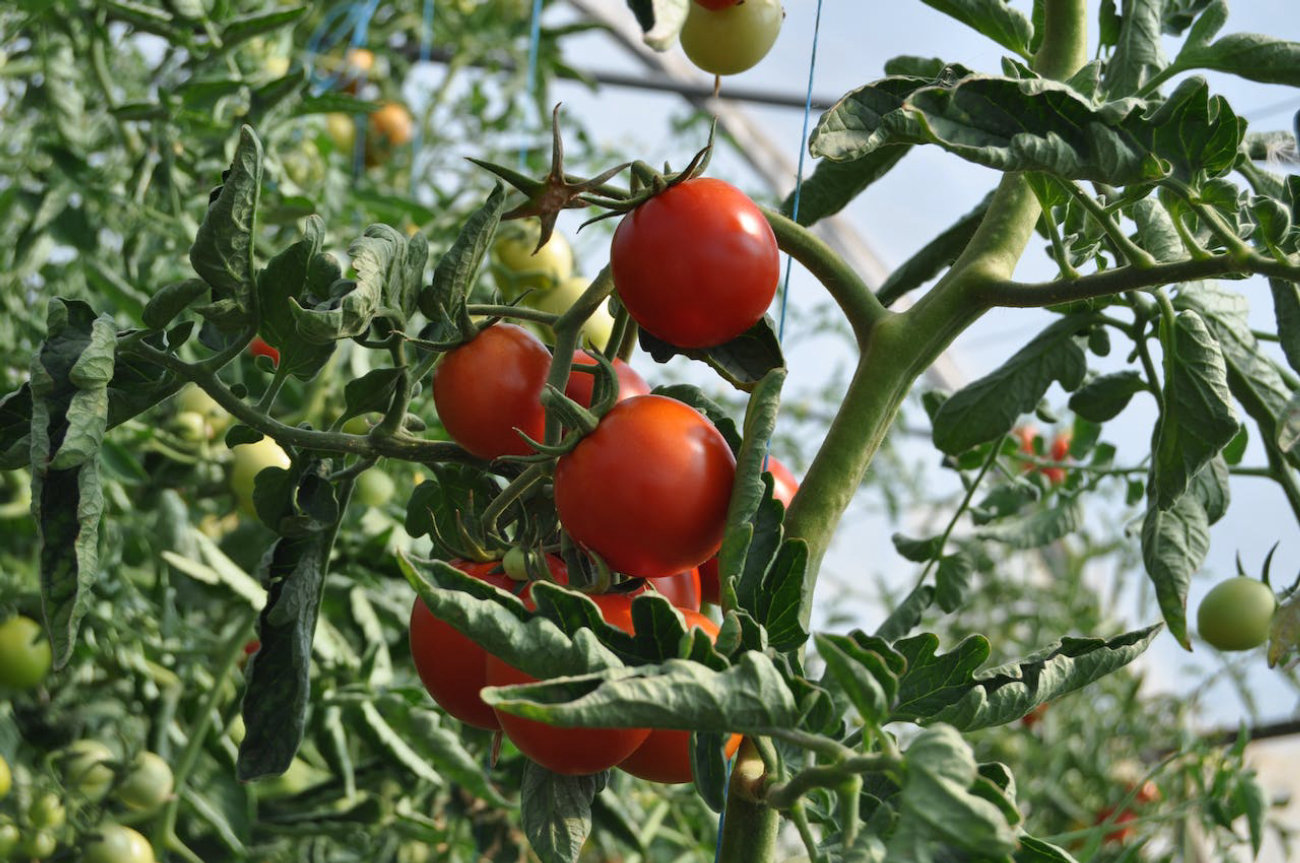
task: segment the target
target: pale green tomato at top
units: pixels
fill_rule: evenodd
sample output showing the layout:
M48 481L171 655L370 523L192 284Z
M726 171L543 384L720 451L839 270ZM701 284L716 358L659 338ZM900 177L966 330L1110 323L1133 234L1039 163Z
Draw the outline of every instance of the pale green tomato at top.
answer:
M1241 576L1225 580L1210 590L1198 607L1197 620L1199 635L1212 646L1225 651L1242 651L1257 647L1268 640L1277 602L1272 590L1263 582L1253 578Z
M688 58L703 71L717 75L737 74L754 66L770 51L779 33L784 15L779 0L746 0L740 3L713 11L695 2L690 2L688 15L680 34L681 45Z
M499 287L507 299L513 299L530 290L537 293L550 291L573 274L574 258L571 246L562 234L555 232L544 246L533 255L540 233L540 226L535 222L511 223L502 228L492 246L492 255L497 267L494 272Z
M51 648L40 624L30 618L20 615L14 615L0 623L0 688L31 689L41 682L50 669L52 660Z
M266 436L253 443L237 445L233 450L233 458L230 476L230 485L241 509L248 514L254 514L253 494L256 476L264 469L270 467L288 468L291 464L289 457L275 441Z

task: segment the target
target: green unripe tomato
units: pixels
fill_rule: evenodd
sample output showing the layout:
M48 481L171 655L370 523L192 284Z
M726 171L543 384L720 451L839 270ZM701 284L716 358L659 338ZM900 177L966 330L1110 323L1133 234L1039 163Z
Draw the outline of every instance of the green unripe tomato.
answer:
M779 33L784 15L779 0L747 0L715 11L695 2L688 3L689 11L680 34L681 45L688 58L703 71L716 75L730 75L745 71L758 63L771 49Z
M28 812L28 818L32 826L38 829L44 829L56 831L66 823L66 810L58 795L48 791L32 802Z
M52 832L45 830L36 830L24 837L19 845L18 856L40 860L52 856L57 848L57 840Z
M224 431L230 424L230 414L209 395L196 385L190 384L183 389L176 395L176 406L179 413L192 412L197 413L204 417L213 434L218 434Z
M345 421L340 429L345 433L357 435L368 435L371 429L371 425L365 416L354 416Z
M534 254L541 227L535 222L523 223L511 223L501 229L492 246L492 256L497 265L497 284L508 299L512 299L529 290L539 294L550 291L572 275L574 264L572 248L562 234L554 232L546 244Z
M356 480L355 493L357 500L364 505L377 507L387 503L395 492L395 483L387 474L377 469L370 469L360 475Z
M0 757L0 800L7 796L12 786L12 776L10 768L7 761L2 757Z
M253 495L256 475L268 467L290 468L290 458L275 441L267 436L253 443L237 445L233 450L233 458L230 476L230 486L242 511L250 515L255 514Z
M161 805L171 796L174 785L174 778L171 768L163 758L155 753L146 751L138 754L132 763L124 779L119 783L114 792L117 799L130 808L141 811L152 811Z
M84 846L82 858L83 863L155 863L156 859L152 847L143 835L131 828L111 823L105 823L94 829L99 836Z
M51 647L39 623L23 615L14 615L0 623L0 688L24 690L37 686L44 678L50 669L52 661Z
M543 293L529 294L522 299L523 304L534 309L558 315L567 311L582 295L590 285L590 281L582 276L572 276L561 281L553 290ZM581 335L585 344L598 350L604 350L612 333L615 320L608 310L607 304L602 304L581 326ZM553 340L549 328L545 328L547 335Z
M0 860L9 860L20 842L21 836L17 827L11 823L0 824Z
M1244 651L1260 646L1268 640L1273 617L1277 606L1276 598L1271 589L1261 581L1240 575L1221 582L1209 591L1198 608L1197 621L1199 634L1206 642L1222 651Z
M277 799L294 796L329 778L329 774L319 770L298 757L294 757L285 772L279 776L260 780L253 785L260 799Z
M208 438L209 423L204 415L195 411L183 411L175 416L170 422L169 426L173 433L184 441L191 443L198 443Z
M354 149L356 138L356 125L354 120L348 113L334 112L325 115L326 132L337 151L350 158Z
M62 756L65 782L68 789L89 800L99 800L106 794L114 779L114 772L109 763L115 758L111 750L101 742L91 739L83 739L74 742L65 749Z

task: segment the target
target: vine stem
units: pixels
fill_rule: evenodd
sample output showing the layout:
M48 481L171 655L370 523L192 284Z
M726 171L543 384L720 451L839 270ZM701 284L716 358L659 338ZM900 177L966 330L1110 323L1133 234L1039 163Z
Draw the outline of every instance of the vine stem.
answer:
M961 517L968 509L975 493L982 481L996 461L1007 435L1005 433L997 440L973 481L969 485L964 496L957 509L953 514L940 538L936 553L927 563L913 589L915 593L924 583L936 564L941 559L948 540Z

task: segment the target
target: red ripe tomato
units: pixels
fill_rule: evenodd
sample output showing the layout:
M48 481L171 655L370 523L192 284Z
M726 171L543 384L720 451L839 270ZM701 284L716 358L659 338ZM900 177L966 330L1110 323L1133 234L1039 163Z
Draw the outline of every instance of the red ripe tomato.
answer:
M697 566L716 553L721 544L735 471L735 458L721 433L696 410L672 398L644 394L616 404L574 449L557 460L554 479L555 504L562 525L577 542L602 557L612 569L634 576L655 578L672 575Z
M702 593L699 569L694 568L688 571L664 578L648 579L653 588L679 609L696 611L700 610Z
M572 775L585 775L599 772L617 765L641 745L649 735L649 728L563 728L498 711L496 716L502 729L519 750L537 763L557 773ZM630 596L623 594L608 594L589 597L600 609L607 622L629 633L633 631ZM489 655L486 661L486 680L488 686L502 686L536 682L534 678L509 665L498 657Z
M690 754L690 732L680 730L654 729L639 748L618 765L622 770L640 778L663 783L683 783L693 781ZM696 611L681 609L687 628L702 628L712 640L717 638L719 628L712 620ZM725 752L729 759L741 743L741 735L735 733L727 740Z
M517 433L516 428L538 441L544 436L545 416L539 399L550 368L551 354L538 338L518 325L498 323L483 330L472 339L445 354L433 373L433 397L439 417L454 441L479 458L492 459L506 455L526 455L533 451Z
M612 363L618 378L619 386L618 401L622 401L633 396L650 394L650 385L622 359L614 359ZM582 372L571 371L565 387L565 396L585 407L591 407L595 379L593 375ZM572 363L576 365L597 365L597 361L583 350L574 351Z
M417 596L413 603L409 628L409 640L412 657L421 681L434 700L452 716L467 724L491 730L500 728L495 713L480 697L480 692L485 684L486 650L447 623L435 617L426 604ZM501 589L513 592L519 584L503 572L498 572L499 564L495 562L480 563L457 560L452 565L469 575ZM561 583L567 583L567 573L561 560L548 556L547 561L553 577Z
M1136 816L1130 809L1124 809L1113 819L1112 826L1117 828L1106 834L1103 841L1107 844L1121 844L1128 841L1134 836L1136 831L1132 826L1128 826L1128 822L1135 820ZM1100 810L1093 824L1099 825L1107 821L1114 811L1114 807L1108 806Z
M773 232L757 206L736 188L718 179L700 178L684 181L649 199L624 217L615 232L610 253L616 291L632 318L648 332L674 345L686 348L703 348L722 344L742 334L762 317L774 297L779 278L779 252Z
M280 357L280 353L277 348L272 346L259 336L255 336L249 344L249 352L255 357L265 356L270 357L272 363L278 365Z
M799 485L798 481L786 466L773 456L767 458L767 471L772 474L774 482L773 496L788 508L791 503ZM701 581L702 601L720 604L720 583L717 557L715 556L699 566Z

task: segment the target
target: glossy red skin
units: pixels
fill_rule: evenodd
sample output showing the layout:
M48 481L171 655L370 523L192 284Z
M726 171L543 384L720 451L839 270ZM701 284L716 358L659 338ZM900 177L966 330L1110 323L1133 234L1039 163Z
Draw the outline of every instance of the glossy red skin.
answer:
M526 455L534 451L514 430L518 429L537 441L544 436L545 415L539 399L550 368L551 356L544 344L530 332L514 324L498 323L483 330L473 339L445 354L433 373L433 397L439 417L454 441L474 455L488 460L507 455Z
M670 784L691 782L693 778L690 755L690 731L654 729L639 748L617 766L624 771L643 779ZM715 641L719 630L712 620L696 611L681 608L687 627L702 629ZM727 759L733 755L741 742L741 735L735 734L728 739L725 750Z
M255 357L264 356L270 357L273 363L278 365L280 358L280 353L277 348L272 346L259 336L255 336L249 344L249 351L251 355Z
M557 460L554 479L555 505L563 527L577 543L600 555L613 570L640 577L665 577L693 568L718 552L722 539L735 471L735 459L724 438L706 418L684 403L662 396L644 394L616 404L574 449Z
M624 361L616 358L612 362L619 381L619 389L617 401L622 401L633 396L650 394L650 385ZM565 396L585 407L591 407L595 379L593 375L582 372L571 372L565 387ZM596 360L584 351L579 350L574 352L572 363L576 365L597 365Z
M502 730L518 749L538 764L557 773L569 775L587 775L609 769L623 760L640 746L649 735L649 728L564 728L498 711L496 716ZM624 594L608 594L589 597L600 609L607 622L629 633L634 631L630 609L632 597ZM536 682L534 678L509 665L498 657L489 655L485 661L487 686L502 686Z
M693 0L703 7L715 11L736 5L742 0Z
M740 335L761 318L773 299L779 279L779 252L773 232L757 206L737 188L714 178L697 178L680 183L646 201L624 217L615 232L611 249L611 262L616 290L632 318L648 332L674 345L687 348L704 348L722 344Z
M1103 841L1107 844L1123 844L1132 838L1136 832L1133 827L1127 826L1127 822L1135 820L1136 816L1130 809L1123 809L1114 820L1111 826L1117 828L1106 834ZM1100 825L1108 819L1114 811L1114 807L1106 806L1098 814L1094 823Z
M409 643L414 664L424 686L436 702L448 713L466 724L490 730L499 729L495 713L479 696L485 684L486 650L447 623L435 617L418 595L413 602L409 628ZM474 562L457 560L450 563L467 574L506 591L517 592L522 585L501 571L499 562ZM567 570L559 557L547 556L547 562L551 575L558 583L567 583Z
M699 568L694 569L671 576L645 580L658 592L670 601L676 608L699 612L702 600L702 589Z
M799 486L798 481L786 466L774 457L769 456L767 462L767 471L772 474L774 481L773 496L788 508ZM703 602L720 604L720 583L717 557L715 556L699 566Z

